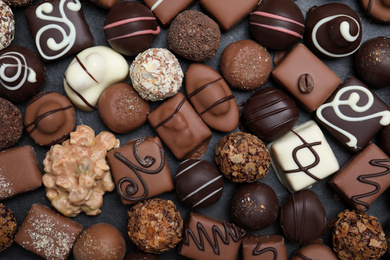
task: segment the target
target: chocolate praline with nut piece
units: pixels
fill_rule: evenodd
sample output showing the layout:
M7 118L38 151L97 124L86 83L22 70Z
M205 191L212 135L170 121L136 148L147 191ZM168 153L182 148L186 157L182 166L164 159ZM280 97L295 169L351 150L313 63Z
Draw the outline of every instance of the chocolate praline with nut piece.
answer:
M0 0L0 15L2 22L1 20L0 29L0 50L4 49L10 45L14 38L15 30L15 21L13 13L10 7L4 1Z
M217 165L224 176L234 182L253 182L261 179L267 176L271 161L269 151L263 142L256 136L248 133L240 132L235 132L221 138L215 149L215 160Z
M11 246L14 240L15 235L17 230L17 223L12 211L6 206L0 203L0 252Z
M263 230L274 222L278 215L279 207L279 202L276 193L269 185L259 182L253 182L255 183L246 184L241 186L236 189L230 200L230 215L234 223L238 226L248 231Z
M0 151L10 147L18 142L22 134L23 130L23 121L21 112L18 107L17 107L7 100L0 97Z

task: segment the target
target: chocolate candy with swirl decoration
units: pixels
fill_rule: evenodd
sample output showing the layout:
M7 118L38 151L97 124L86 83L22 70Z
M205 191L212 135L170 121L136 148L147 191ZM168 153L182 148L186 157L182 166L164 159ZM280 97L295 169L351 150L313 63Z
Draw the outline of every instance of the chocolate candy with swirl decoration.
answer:
M174 189L174 185L166 156L159 138L147 136L147 137L133 140L118 148L110 151L107 155L111 170L116 183L117 190L124 205L132 204Z
M317 55L324 58L340 58L348 56L358 50L362 40L362 27L360 19L356 12L347 5L340 3L331 3L309 9L305 22L305 30L304 39L308 47Z
M27 48L19 46L10 46L0 52L0 96L11 101L19 103L41 91L44 82L46 78L45 67L43 63L34 52Z
M243 260L254 260L258 259L271 260L287 260L286 246L284 241L284 237L280 235L260 235L250 234L252 235L247 235L243 238L242 243L242 252Z

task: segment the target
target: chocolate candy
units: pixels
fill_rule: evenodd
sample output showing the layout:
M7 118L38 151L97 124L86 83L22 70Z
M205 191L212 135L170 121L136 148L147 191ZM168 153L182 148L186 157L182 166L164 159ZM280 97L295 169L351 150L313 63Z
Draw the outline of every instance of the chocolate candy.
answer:
M287 54L281 62L276 65L272 72L273 79L282 87L298 100L298 101L303 108L310 112L315 111L320 105L324 103L341 82L340 78L305 46L299 43Z
M279 235L246 235L242 241L242 252L243 260L254 260L258 259L271 260L287 260L286 246L284 240L283 236Z
M320 240L319 242L315 241L315 242L304 245L299 248L295 251L293 253L291 260L305 260L309 259L338 260L337 256L336 255L331 248L324 244Z
M241 243L241 239L245 236L245 230L237 227L233 224L198 213L193 212L189 212L186 217L184 230L183 231L183 239L178 248L179 254L192 259L214 259L233 260L237 259L239 247Z
M129 141L124 145L107 153L107 156L116 185L117 191L119 193L122 203L126 205L141 201L146 199L174 189L174 185L166 156L159 137L146 137Z
M101 95L98 101L98 109L99 115L105 124L113 131L117 133L127 133L143 125L146 121L150 108L149 103L140 97L130 84L124 83L117 83L106 88Z
M18 142L23 132L23 121L21 112L18 107L17 107L7 100L0 97L0 151L8 148L12 146Z
M211 136L211 132L189 103L183 94L180 92L173 97L167 100L149 114L148 120L151 126L157 133L178 160L189 158L193 158L196 159L202 157L206 152Z
M162 260L161 256L159 255L147 253L144 252L139 250L133 250L125 256L124 260Z
M268 145L272 158L271 162L274 170L282 184L292 193L304 189L336 172L339 168L338 161L320 128L312 119L292 129L289 133L273 142Z
M93 260L116 259L123 259L125 255L126 251L126 245L125 240L123 236L118 229L111 225L106 223L98 223L89 227L82 232L78 238L74 246L73 251L73 255L76 260L95 259Z
M57 213L48 207L42 204L37 203L32 205L26 217L16 235L15 240L20 246L46 259L67 259L77 238L83 229L82 225L72 220Z
M243 122L243 126L248 129L262 140L269 141L273 141L287 133L295 124L299 116L297 106L290 96L280 89L267 87L260 90L251 96L244 105L241 117Z
M195 159L189 159L182 162L177 169L175 180L176 180L176 192L180 200L185 204L193 208L202 208L210 206L218 201L222 196L224 180L223 179L223 175L220 173L215 165L207 161Z
M328 221L324 207L317 194L310 190L303 190L290 196L281 206L280 211L280 222L284 235L293 242L304 244L313 241L326 233L328 225Z
M361 0L360 2L363 9L363 10L367 16L376 22L381 23L386 23L386 24L390 23L390 5L388 1L384 0Z
M236 189L230 200L230 214L232 219L235 224L249 231L261 230L264 229L273 223L278 215L279 207L279 202L275 192L269 185L259 182L255 182L250 184L242 185Z
M172 22L169 28L168 35L168 45L170 50L187 59L197 62L203 62L213 57L217 53L219 46L221 35L219 27L211 18L201 12L190 10L186 10L179 14Z
M348 56L357 51L360 46L362 39L362 27L360 19L356 12L346 4L338 3L331 3L316 7L310 8L305 20L305 34L304 38L307 45L316 55L326 58L339 58Z
M4 0L4 2L8 4L11 7L24 7L28 6L32 4L33 0Z
M148 6L158 19L163 26L168 26L169 24L176 15L190 6L195 0L144 0L145 4Z
M17 223L13 213L8 207L0 203L0 252L6 249L12 245L17 229Z
M211 67L200 63L192 63L188 68L185 75L185 86L188 99L205 123L209 126L219 131L228 132L232 131L237 127L239 120L239 112L237 103L231 90L220 74Z
M116 4L120 2L120 0L90 0L93 4L97 4L96 5L105 9L109 9L111 8Z
M253 0L241 1L241 2L233 0L200 0L200 3L206 10L217 22L224 31L227 31L231 29L249 14L251 11L259 2L258 0Z
M387 72L390 67L390 38L381 36L379 37L371 38L363 43L360 47L355 56L355 67L362 80L371 88L380 88L390 86L390 76Z
M345 163L343 167L339 171L329 182L330 185L342 199L346 200L350 205L360 211L365 211L369 209L370 204L384 192L390 185L390 158L379 148L375 144L371 143L369 145L355 156Z
M155 36L160 33L160 28L157 24L156 19L151 11L145 6L137 2L130 1L126 1L113 6L107 15L103 29L108 42L113 49L124 55L130 56L134 56L141 52L142 52L151 47Z
M242 90L253 90L261 87L268 79L271 71L272 65L271 57L268 51L263 47L254 41L246 39L234 42L227 46L222 53L220 63L220 69L224 78L230 87Z
M45 92L37 95L30 100L26 108L24 118L24 125L28 134L37 144L50 146L61 142L68 138L70 134L73 130L75 125L75 110L68 98L56 92Z
M2 20L0 27L0 50L1 50L9 46L14 38L15 30L15 21L13 13L10 7L6 2L2 1L0 1L0 12Z
M250 15L249 21L250 31L255 40L266 48L275 49L283 49L293 45L303 38L304 27L304 19L301 9L291 0L274 0L270 1L262 1L253 11Z
M49 0L26 9L25 16L31 33L35 41L36 47L40 55L45 62L53 61L78 52L93 45L93 37L87 24L84 17L79 0Z
M378 140L378 144L381 149L388 155L390 155L390 125L383 127L381 131L379 133Z
M22 102L26 99L38 93L42 88L42 86L46 79L45 68L44 64L34 52L24 47L12 46L0 52L0 65L2 68L0 72L0 96L5 98L14 102Z
M123 81L127 78L129 69L128 63L121 55L110 48L105 46L95 46L84 50L77 55L70 63L64 74L64 89L69 98L77 108L86 111L91 111L95 109L99 98L102 92L110 85Z
M342 144L351 151L356 152L363 149L382 127L390 124L390 109L387 104L382 101L376 94L369 89L360 81L354 77L350 77L343 82L340 86L325 103L318 108L316 112L316 120L325 128Z

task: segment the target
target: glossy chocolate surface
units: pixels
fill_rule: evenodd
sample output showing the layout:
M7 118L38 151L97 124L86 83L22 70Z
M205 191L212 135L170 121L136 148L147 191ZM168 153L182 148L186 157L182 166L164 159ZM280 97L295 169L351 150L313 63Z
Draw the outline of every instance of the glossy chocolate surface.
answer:
M294 252L292 257L291 260L338 260L338 258L336 255L330 247L321 243L314 242L316 243L312 243L304 245L299 248Z
M388 1L384 0L360 0L361 6L363 10L368 17L376 22L380 23L384 23L386 24L390 23L390 6Z
M284 237L280 235L246 235L242 241L242 256L243 260L254 260L258 259L267 260L287 260L286 248L285 244Z
M191 6L195 0L144 0L145 3L150 9L158 19L161 24L165 27L169 25L176 15L187 8Z

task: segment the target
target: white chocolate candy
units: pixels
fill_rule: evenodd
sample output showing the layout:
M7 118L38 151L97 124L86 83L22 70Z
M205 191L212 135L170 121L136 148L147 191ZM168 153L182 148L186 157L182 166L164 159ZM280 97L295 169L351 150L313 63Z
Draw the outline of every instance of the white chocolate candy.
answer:
M271 155L271 159L272 166L282 184L292 193L304 189L336 172L339 168L338 162L333 152L325 138L321 130L318 126L315 121L311 120L295 128L282 137L273 142L268 145Z
M80 109L86 111L91 111L95 109L99 98L102 92L109 86L116 83L124 81L128 75L129 67L128 63L120 54L108 47L104 46L94 46L86 49L78 54L72 61L65 72L64 77L64 88L70 100Z

